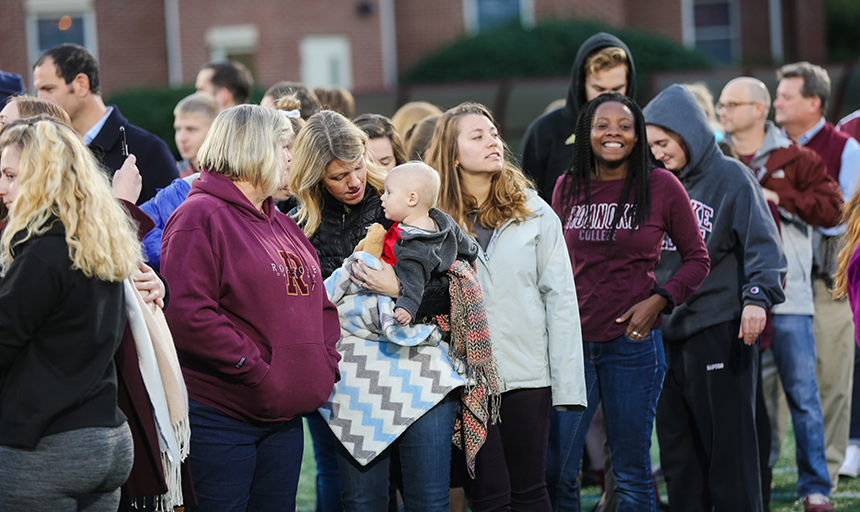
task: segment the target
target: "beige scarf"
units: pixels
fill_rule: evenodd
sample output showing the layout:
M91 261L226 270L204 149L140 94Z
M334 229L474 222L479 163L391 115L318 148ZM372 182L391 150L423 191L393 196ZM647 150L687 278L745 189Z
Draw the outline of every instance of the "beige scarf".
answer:
M165 480L168 488L167 494L156 497L157 510L173 511L173 507L182 505L183 499L181 485L181 463L187 458L190 442L190 428L188 416L188 397L173 341L162 310L154 302L146 304L130 278L125 280L126 306L129 323L136 345L140 369L144 384L152 403L156 425L159 432L159 443Z

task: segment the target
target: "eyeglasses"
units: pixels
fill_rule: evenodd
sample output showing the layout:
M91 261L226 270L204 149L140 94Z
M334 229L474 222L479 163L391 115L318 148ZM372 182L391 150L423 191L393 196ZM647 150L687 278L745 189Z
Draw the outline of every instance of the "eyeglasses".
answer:
M752 101L747 102L729 102L723 103L719 102L715 105L717 112L724 109L727 111L731 111L735 110L738 106L747 105L753 105L758 102Z

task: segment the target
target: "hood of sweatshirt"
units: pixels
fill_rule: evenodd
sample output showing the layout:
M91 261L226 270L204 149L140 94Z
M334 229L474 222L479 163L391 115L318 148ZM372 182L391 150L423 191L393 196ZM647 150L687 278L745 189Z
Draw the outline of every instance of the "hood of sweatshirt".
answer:
M685 142L688 152L688 163L681 172L679 178L686 185L701 179L701 175L709 169L713 160L722 158L722 154L717 146L714 132L707 120L705 112L699 105L694 95L681 85L675 84L665 89L646 105L643 111L646 124L652 124L672 131L680 136Z
M237 208L242 215L252 221L271 224L274 218L274 203L272 197L268 197L263 203L263 211L258 210L230 178L217 172L203 171L198 179L193 181L188 197L203 193L214 196Z
M616 37L608 33L600 32L590 37L580 46L573 63L566 104L566 114L575 124L581 108L586 102L584 87L585 73L584 66L588 58L594 53L606 47L618 47L624 50L627 55L629 65L627 78L628 86L626 95L631 98L635 97L635 89L636 75L634 62L630 51L626 44Z

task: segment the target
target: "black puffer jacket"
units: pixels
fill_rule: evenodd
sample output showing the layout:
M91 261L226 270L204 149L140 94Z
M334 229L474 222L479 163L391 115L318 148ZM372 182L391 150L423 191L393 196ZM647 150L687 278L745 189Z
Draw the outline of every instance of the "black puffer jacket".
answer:
M393 223L385 217L379 194L374 188L368 185L363 199L359 204L348 207L336 199L323 186L323 203L321 207L321 221L319 227L309 240L316 250L321 264L323 277L328 278L354 250L359 241L365 237L370 226L375 223L381 223L387 230ZM415 317L416 322L424 322L426 318L438 314L448 314L450 310L450 297L447 277L442 274L432 277L425 290L423 299ZM296 218L299 207L290 211L290 216Z

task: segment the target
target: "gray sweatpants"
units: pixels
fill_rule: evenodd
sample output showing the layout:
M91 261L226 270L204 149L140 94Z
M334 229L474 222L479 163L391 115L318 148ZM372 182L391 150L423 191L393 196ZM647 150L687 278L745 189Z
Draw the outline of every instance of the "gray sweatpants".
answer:
M75 512L79 511L98 512L116 512L120 497L120 487L128 477L133 463L133 444L129 426L125 423L117 428L85 428L43 437L35 450L29 450L0 446L0 510L7 512L27 511L32 512Z

